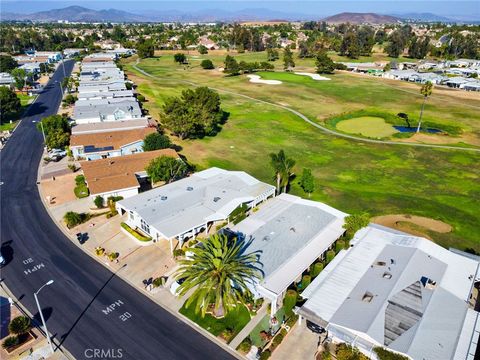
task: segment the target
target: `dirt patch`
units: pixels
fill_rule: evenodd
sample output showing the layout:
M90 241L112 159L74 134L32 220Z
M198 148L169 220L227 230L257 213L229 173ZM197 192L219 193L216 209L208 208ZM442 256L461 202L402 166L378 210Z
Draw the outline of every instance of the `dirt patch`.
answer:
M372 219L372 222L381 225L406 232L418 236L422 236L429 238L424 231L427 230L439 233L448 233L452 231L452 226L444 222L430 218L405 214L392 215L378 216Z
M54 181L53 177L41 181L40 185L42 188L42 193L45 198L49 197L50 201L48 204L49 207L56 206L68 202L76 200L76 197L73 191L75 184L75 177L80 173L71 173L66 175L56 176Z

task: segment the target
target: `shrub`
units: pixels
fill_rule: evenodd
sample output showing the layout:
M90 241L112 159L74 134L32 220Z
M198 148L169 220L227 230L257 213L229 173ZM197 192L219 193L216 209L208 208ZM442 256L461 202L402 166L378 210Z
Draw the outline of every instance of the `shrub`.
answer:
M95 247L95 252L97 256L103 256L105 253L105 249L101 247L97 247L96 249Z
M115 252L111 252L108 256L108 257L110 261L114 261L114 260L118 259L119 255L119 253Z
M83 175L77 175L75 178L75 182L77 186L80 185L85 184L85 176Z
M379 360L408 360L408 357L387 350L387 349L380 347L376 347L373 349L377 356Z
M9 323L9 324L8 328L10 333L12 333L16 335L21 335L27 333L30 329L30 327L31 323L29 318L25 316L19 316L15 318Z
M298 299L298 293L294 290L290 289L289 291L288 289L284 298L283 303L286 315L289 316L293 314L292 311L296 304Z
M238 345L237 350L245 354L249 352L252 346L251 338L248 336Z
M77 168L75 164L73 163L71 164L69 164L67 165L68 169L72 171L73 172L77 171Z
M283 329L273 338L272 343L269 349L270 351L274 351L283 340L287 333L288 332L284 329Z
M124 197L122 196L111 196L106 199L109 201L116 202L124 199Z
M106 218L109 219L117 215L118 215L118 211L114 210L114 211L107 213Z
M71 211L70 211L66 213L63 218L68 228L72 228L82 223L82 215L78 213Z
M310 274L312 278L314 278L318 276L321 272L323 269L323 264L319 262L313 264Z
M165 278L163 277L158 277L154 279L152 283L154 287L159 287L164 285L165 283Z
M263 351L260 355L259 360L264 360L269 359L271 355L271 351L270 350L267 350Z
M97 195L94 200L94 203L97 208L99 208L99 209L104 207L104 198L102 196L98 195Z
M128 225L124 222L122 222L120 226L140 241L145 241L143 242L150 241L151 239L151 237L142 235L137 231L133 229Z
M305 289L310 285L311 281L311 276L309 275L304 275L302 278L300 285L300 289L304 290Z
M182 256L186 253L181 249L175 249L173 252L173 254L175 258L178 257Z
M138 102L145 102L145 100L146 100L144 96L140 94L137 94L137 98Z
M346 344L344 343L340 343L336 348L336 359L339 360L368 360L369 358L362 353L356 348Z
M147 135L144 140L143 149L145 151L150 151L168 148L172 146L172 144L170 140L166 135L158 133L153 133Z
M298 319L298 315L294 314L295 315L290 316L287 320L285 324L291 328L294 326Z
M19 343L19 340L18 336L14 336L16 335L12 336L6 337L2 344L2 347L5 349L11 348Z
M327 264L331 262L335 256L336 254L334 250L329 250L328 252L327 250L326 258L326 262Z
M203 69L210 70L215 68L215 67L212 61L208 59L206 59L202 61L201 64L200 64Z

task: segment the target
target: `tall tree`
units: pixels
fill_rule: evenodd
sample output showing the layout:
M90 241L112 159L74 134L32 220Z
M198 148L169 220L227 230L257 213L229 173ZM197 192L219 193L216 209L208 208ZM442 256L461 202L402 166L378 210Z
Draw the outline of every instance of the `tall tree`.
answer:
M10 71L18 67L18 63L17 62L14 58L9 55L0 55L0 72L12 72Z
M300 185L305 192L310 197L313 192L315 188L315 183L314 178L312 174L311 169L305 168L304 167L300 180Z
M419 133L421 126L425 103L428 98L432 93L433 89L433 84L429 81L428 81L424 84L423 84L420 90L421 95L423 95L423 100L422 104L421 109L418 126L416 132Z
M195 303L195 311L204 316L210 305L213 304L215 314L223 314L227 313L246 300L250 295L249 286L253 285L261 276L257 253L245 254L244 249L244 243L236 239L230 240L224 235L215 234L203 241L202 246L188 249L193 254L189 259L179 261L180 266L175 275L176 279L184 279L177 292L181 297L191 290L196 289L186 302L186 308Z
M234 57L227 55L225 59L225 63L224 72L230 75L238 75L240 70L239 65Z
M331 58L329 57L325 51L321 52L317 54L315 65L316 63L316 72L319 74L333 74L335 69L335 64Z
M165 126L182 139L189 138L196 138L206 136L215 135L220 129L221 124L224 122L226 113L220 108L220 98L217 92L206 87L199 87L193 90L189 89L183 91L181 97L173 97L166 100L163 109L162 121Z
M143 41L139 42L136 48L138 57L141 58L149 58L154 56L154 46L152 41L150 40L145 40L147 41Z
M293 159L286 157L284 150L280 150L278 154L272 153L270 155L270 163L273 169L274 169L276 182L277 194L281 193L281 187L284 186L284 192L286 192L291 178L293 174L292 170L295 165L295 161Z
M350 57L348 58L357 59L360 54L360 48L358 38L355 32L351 31L350 31L345 34L342 43L340 47L340 55Z
M25 69L18 68L11 70L11 75L12 75L15 81L15 87L18 89L22 89L26 86L27 80L27 73L25 70Z
M287 70L295 67L295 63L293 59L293 54L289 46L287 46L284 50L283 59L284 65L284 69Z
M154 159L149 163L145 169L152 183L153 184L159 181L163 181L169 183L180 178L184 177L187 171L187 166L182 160L178 159L168 156L161 156Z
M389 37L388 39L389 41L385 49L390 57L398 58L403 52L405 47L405 41L400 31L396 30L397 31L392 32Z
M19 112L21 108L20 100L14 91L9 88L5 86L0 86L0 121L2 122L8 118L8 116Z
M157 133L148 134L145 138L143 142L143 150L146 151L150 151L168 148L172 146L172 144L170 140L166 135L156 132Z

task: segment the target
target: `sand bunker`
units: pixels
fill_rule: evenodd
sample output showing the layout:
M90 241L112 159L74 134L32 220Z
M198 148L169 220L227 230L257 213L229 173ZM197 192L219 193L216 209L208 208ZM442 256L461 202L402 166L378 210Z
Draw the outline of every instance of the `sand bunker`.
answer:
M246 76L250 79L249 81L253 83L267 84L270 85L277 85L282 84L282 81L276 80L264 80L258 75L248 75Z
M295 72L296 75L308 76L312 78L314 80L330 80L330 78L325 77L321 76L318 74L302 72Z
M401 214L394 215L379 216L372 219L372 222L385 226L389 227L394 228L408 232L401 224L407 222L424 228L438 233L448 233L452 231L452 226L448 224L441 221L425 217L409 215Z

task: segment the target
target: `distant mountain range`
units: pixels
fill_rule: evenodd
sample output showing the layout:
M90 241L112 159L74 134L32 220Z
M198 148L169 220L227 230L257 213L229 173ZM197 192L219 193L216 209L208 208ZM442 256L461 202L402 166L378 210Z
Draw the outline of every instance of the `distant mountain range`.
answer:
M235 11L229 11L217 9L207 9L194 11L164 10L154 10L137 14L116 9L100 10L94 10L79 6L70 6L65 8L55 9L27 14L21 13L5 12L1 14L1 21L27 21L50 22L62 21L77 22L112 22L116 23L129 22L216 22L221 21L225 22L242 21L266 21L276 19L288 21L322 20L331 23L344 23L348 22L353 24L366 23L378 24L385 23L395 23L407 19L425 21L455 21L435 14L425 13L418 14L414 13L393 16L373 13L352 13L346 12L324 18L320 15L316 16L311 14L295 13L289 13L263 8L247 9Z
M396 23L401 21L400 18L388 15L382 15L374 13L355 13L345 12L331 16L330 16L322 20L328 23L344 23L359 24L366 23L375 24Z

